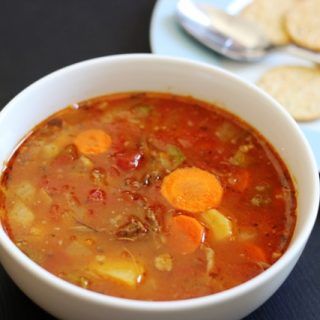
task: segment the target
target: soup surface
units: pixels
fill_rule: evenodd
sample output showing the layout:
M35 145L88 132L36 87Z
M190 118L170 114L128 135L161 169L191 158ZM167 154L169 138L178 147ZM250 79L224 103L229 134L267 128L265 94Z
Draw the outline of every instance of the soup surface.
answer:
M146 300L176 300L208 295L239 285L264 271L281 256L287 247L294 229L296 217L296 200L294 187L287 169L273 149L258 133L240 120L216 107L190 98L152 93L129 93L101 97L70 106L52 116L34 128L17 149L7 164L1 179L1 219L6 231L17 246L29 257L48 271L65 280L87 289L114 296Z

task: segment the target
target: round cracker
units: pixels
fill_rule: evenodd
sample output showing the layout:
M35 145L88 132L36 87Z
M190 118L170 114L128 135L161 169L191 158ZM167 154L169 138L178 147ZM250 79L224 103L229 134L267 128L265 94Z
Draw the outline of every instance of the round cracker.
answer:
M285 25L284 17L287 12L298 0L255 0L244 8L240 14L242 16L253 23L257 25L265 34L271 43L278 45L282 45L286 44L290 42L290 38L286 30Z
M258 82L258 85L272 96L298 121L309 121L320 118L320 69L315 67L293 66L282 66L271 69L264 74Z
M285 18L287 31L292 40L299 45L313 50L320 51L320 0L305 0L307 1L302 1L295 5L292 9L288 11Z

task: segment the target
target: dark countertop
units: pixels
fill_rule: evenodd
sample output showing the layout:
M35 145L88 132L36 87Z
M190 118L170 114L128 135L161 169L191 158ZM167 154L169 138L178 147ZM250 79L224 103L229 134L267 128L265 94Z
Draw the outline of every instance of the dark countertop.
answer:
M99 56L122 53L145 52L150 52L149 41L149 26L151 13L156 0L31 0L27 1L19 0L1 0L0 9L0 109L21 90L39 78L61 67L83 60ZM279 320L287 319L294 320L303 320L320 319L320 219L318 218L313 232L305 250L296 267L287 280L274 296L256 311L246 318L246 320L262 319ZM17 319L54 319L30 301L15 285L0 266L0 320Z

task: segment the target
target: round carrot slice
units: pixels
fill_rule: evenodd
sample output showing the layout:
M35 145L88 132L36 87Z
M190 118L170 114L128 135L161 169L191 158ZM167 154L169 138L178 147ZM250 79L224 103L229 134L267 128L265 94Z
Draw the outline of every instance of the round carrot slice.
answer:
M74 141L75 144L80 152L84 154L89 155L98 154L106 152L110 147L112 142L111 137L102 130L96 129L89 129L78 134Z
M171 225L170 224L169 234L167 238L167 242L170 248L179 253L184 254L189 254L195 251L199 247L202 242L204 238L204 227L194 218L184 215L180 215L172 218Z
M212 174L198 168L182 168L174 171L164 178L161 188L161 193L173 207L190 212L202 212L216 207L220 204L223 193L223 189L217 178Z

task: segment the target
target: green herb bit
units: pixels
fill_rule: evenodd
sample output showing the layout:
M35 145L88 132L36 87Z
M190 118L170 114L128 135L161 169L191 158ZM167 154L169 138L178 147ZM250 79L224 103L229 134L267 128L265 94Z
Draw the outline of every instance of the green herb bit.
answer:
M238 131L236 127L235 127L231 124L227 122L223 122L216 130L216 136L222 141L226 142L230 141L234 138L236 137Z
M145 118L149 116L152 110L152 106L148 105L139 105L134 107L134 111L137 116L141 118Z
M267 205L271 202L271 199L269 197L261 195L262 194L258 194L254 196L251 200L251 204L255 206L260 207Z
M229 159L229 162L233 165L241 167L246 167L248 162L247 156L246 153L243 152L239 150Z

